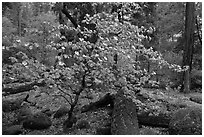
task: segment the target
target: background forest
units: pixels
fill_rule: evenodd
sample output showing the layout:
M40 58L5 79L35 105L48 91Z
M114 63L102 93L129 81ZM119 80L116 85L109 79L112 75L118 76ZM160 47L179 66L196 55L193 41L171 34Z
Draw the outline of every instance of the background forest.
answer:
M2 118L3 134L145 134L202 134L202 120L200 121L202 98L202 3L166 2L122 2L85 2L2 2L2 9L2 111ZM196 113L196 118L180 119L191 113ZM120 124L120 118L128 120ZM120 104L121 99L126 108ZM130 110L132 116L126 115ZM188 126L193 121L195 125ZM120 112L122 116L115 115ZM178 121L182 123L175 126ZM187 126L183 127L185 121Z

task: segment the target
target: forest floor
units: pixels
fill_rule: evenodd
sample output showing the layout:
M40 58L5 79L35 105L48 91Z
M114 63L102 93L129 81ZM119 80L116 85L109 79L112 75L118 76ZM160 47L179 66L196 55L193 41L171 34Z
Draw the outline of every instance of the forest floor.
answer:
M75 135L95 135L97 131L95 130L98 128L103 127L108 124L110 124L111 118L109 114L108 116L108 110L103 108L100 108L93 111L89 111L85 113L81 113L80 110L82 106L91 103L89 102L94 102L99 99L102 95L103 94L99 94L98 96L93 97L93 99L88 99L82 96L80 100L77 105L75 114L77 118L77 121L84 120L88 121L90 125L90 127L88 128L78 129L76 125L75 125L66 133L63 132L63 123L66 119L67 117L66 115L60 118L53 118L53 116L51 116L52 121L52 125L49 129L41 130L24 130L23 134L30 135L64 135L68 134ZM34 91L30 91L29 94L30 94L29 101L33 101L37 102L37 105L42 107L40 108L32 107L32 112L35 113L47 108L48 108L54 112L55 111L62 105L67 105L63 98L53 99L57 97L52 97L44 93L42 93ZM171 91L156 89L144 89L142 92L148 95L157 99L163 99L171 101L175 103L178 103L182 101L189 101L192 96L198 98L202 99L202 94L197 92L188 94L178 93L180 92ZM164 128L141 126L140 129L140 134L143 135L149 135L153 134L158 135L168 135L168 129ZM18 110L14 110L16 111L9 112L7 113L3 112L2 117L2 125L3 129L10 126L16 118L16 114ZM28 92L27 93L23 93L9 96L6 98L14 98L27 94ZM46 90L48 89L44 89L42 90Z

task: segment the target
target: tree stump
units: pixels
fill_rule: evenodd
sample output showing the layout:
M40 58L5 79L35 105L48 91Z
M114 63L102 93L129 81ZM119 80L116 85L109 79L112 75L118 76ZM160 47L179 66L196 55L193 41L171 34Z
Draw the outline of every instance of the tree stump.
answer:
M114 102L114 107L112 117L111 130L111 134L114 135L135 135L139 134L139 128L137 116L136 106L134 102L126 97L125 96L123 92L124 88L121 88L119 92L116 94Z

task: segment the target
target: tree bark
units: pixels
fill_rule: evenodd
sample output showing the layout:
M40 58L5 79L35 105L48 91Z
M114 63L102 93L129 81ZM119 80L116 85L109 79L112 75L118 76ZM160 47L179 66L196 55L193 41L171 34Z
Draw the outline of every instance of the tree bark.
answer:
M195 3L191 2L187 2L186 5L186 12L185 29L185 45L183 57L183 66L189 66L189 69L183 73L183 92L185 93L189 93L190 91L190 83L191 83L190 79L190 74L192 67L192 60L193 54L192 49L193 51L194 37L194 32L195 20L194 15L195 7Z

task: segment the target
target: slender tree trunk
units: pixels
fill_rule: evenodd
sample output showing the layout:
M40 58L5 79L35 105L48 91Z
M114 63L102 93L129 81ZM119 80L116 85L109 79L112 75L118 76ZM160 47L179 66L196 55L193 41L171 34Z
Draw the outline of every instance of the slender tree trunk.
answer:
M19 4L18 7L19 5L17 13L18 12L17 14L18 18L18 35L21 36L21 6Z
M191 80L190 82L191 77L190 75L192 67L192 60L194 39L194 33L195 19L194 15L195 7L195 3L191 2L187 2L186 5L186 12L185 29L185 45L183 57L183 66L189 66L189 69L183 73L183 92L185 93L189 93L190 91L190 86Z

